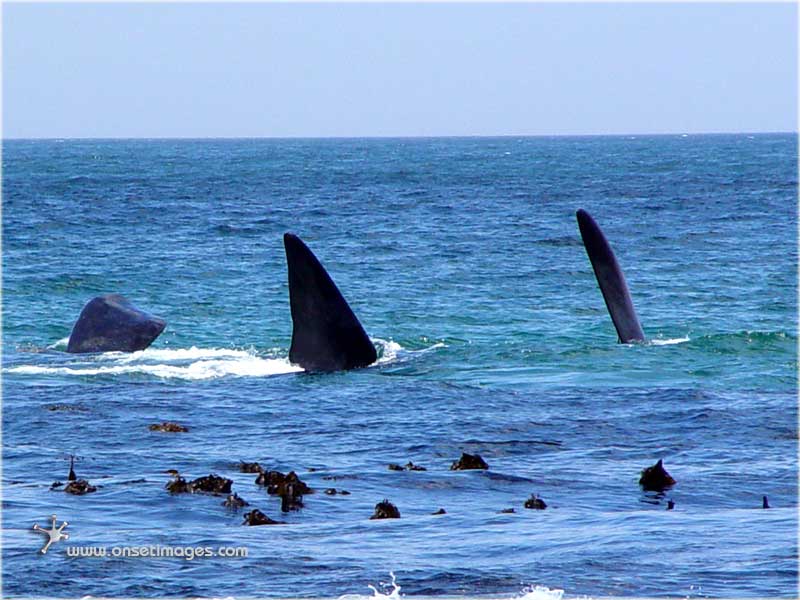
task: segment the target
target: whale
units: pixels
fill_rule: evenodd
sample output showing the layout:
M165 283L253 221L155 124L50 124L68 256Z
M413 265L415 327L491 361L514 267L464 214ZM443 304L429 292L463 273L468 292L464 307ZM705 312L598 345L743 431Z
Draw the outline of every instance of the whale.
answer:
M284 233L284 243L287 263L290 305L293 328L289 359L291 363L298 365L308 372L331 372L365 367L377 361L376 350L358 319L328 273L314 254L299 237L291 233Z
M166 321L138 309L130 301L120 294L108 294L93 298L85 304L71 332L66 352L76 353L107 352L111 351L130 352L140 351L150 346L166 327Z
M590 261L607 308L617 332L620 343L640 342L646 340L638 317L622 270L610 245L598 224L587 211L580 209L575 213L585 249Z

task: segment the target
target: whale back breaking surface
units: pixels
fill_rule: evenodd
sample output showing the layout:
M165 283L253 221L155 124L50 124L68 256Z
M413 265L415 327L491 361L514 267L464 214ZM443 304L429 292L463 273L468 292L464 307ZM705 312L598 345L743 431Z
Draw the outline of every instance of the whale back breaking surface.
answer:
M313 253L297 236L286 232L284 239L287 261L291 313L293 324L292 340L289 356L291 362L313 372L327 372L364 367L378 360L376 350L356 316L327 272Z
M67 351L73 353L105 352L112 351L133 352L145 349L159 336L166 326L166 321L138 309L120 294L109 294L102 296L98 296L89 301L84 307L70 334Z
M645 337L632 301L625 278L612 249L601 229L592 217L585 210L579 209L576 215L582 239L608 310L618 334L619 342L626 343L637 341L644 341Z

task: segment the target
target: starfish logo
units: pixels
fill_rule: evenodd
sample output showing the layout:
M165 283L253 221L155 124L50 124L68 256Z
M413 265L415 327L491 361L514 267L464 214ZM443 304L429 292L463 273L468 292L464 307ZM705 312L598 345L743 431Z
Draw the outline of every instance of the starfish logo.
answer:
M69 534L66 533L62 533L63 529L68 526L68 522L64 522L58 527L56 527L56 522L57 518L54 513L51 517L52 524L50 529L45 529L36 524L33 525L33 531L40 532L48 536L47 540L43 547L40 549L40 553L45 554L51 545L56 542L69 539Z

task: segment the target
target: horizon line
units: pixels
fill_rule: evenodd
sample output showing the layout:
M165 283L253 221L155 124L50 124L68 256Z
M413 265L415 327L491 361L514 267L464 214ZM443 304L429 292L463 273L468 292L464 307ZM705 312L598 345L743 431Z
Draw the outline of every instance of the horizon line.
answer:
M467 139L484 138L488 139L505 138L610 137L700 136L723 135L800 135L800 131L779 131L713 131L693 132L689 131L630 133L566 133L544 134L455 134L433 135L326 135L319 136L307 135L263 136L103 136L76 136L1 137L2 141L54 141L58 140L83 141L99 140L108 141L143 140L303 140L405 139Z

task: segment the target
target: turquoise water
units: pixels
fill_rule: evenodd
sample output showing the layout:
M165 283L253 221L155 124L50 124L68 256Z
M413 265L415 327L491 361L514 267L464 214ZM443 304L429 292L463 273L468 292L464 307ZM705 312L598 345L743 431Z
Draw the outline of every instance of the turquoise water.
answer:
M521 596L535 584L573 596L794 597L797 589L797 137L789 134L622 137L269 140L5 140L3 152L3 596L142 596L328 597L363 594L393 573L405 596ZM380 362L369 369L326 375L304 375L287 361L291 330L282 233L298 233L326 266L378 348ZM149 350L134 354L68 355L65 342L84 303L96 294L120 292L140 307L167 320L167 328ZM599 221L620 259L649 344L619 345L579 237L574 211L582 206ZM215 496L169 496L167 468L194 478L213 472L234 479L233 491L285 526L248 527ZM67 555L68 547L152 545L248 547L247 558L80 558ZM282 515L279 502L237 469L239 459L298 474L317 491L300 511ZM663 496L640 490L639 472L660 459L679 483ZM54 515L69 522L70 539L38 556L43 537L29 530ZM100 488L93 494L73 497L49 486L67 476L69 454L77 455L76 472ZM448 470L463 451L482 454L491 467L485 472ZM374 505L386 497L399 507L401 520L370 521ZM147 425L170 419L191 428L184 434L150 432ZM426 472L394 472L386 466L410 461L428 467ZM544 512L522 508L533 492L548 502ZM349 496L322 494L329 487L351 491Z

